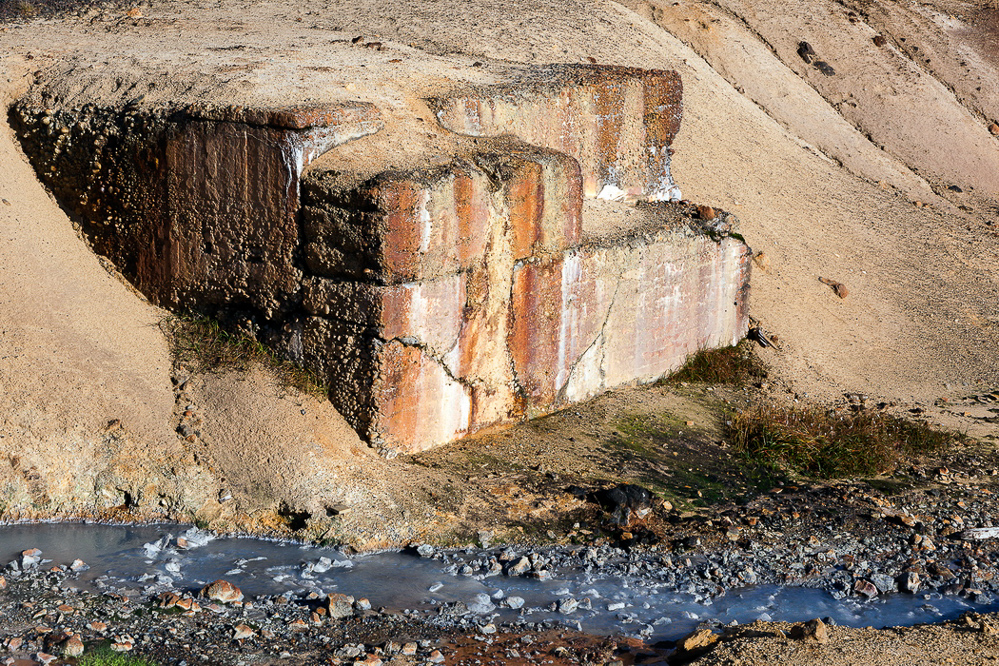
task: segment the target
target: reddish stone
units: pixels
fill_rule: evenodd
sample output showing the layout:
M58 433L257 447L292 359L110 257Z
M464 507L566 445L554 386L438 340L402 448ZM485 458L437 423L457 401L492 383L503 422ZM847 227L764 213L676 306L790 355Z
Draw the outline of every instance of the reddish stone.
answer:
M223 579L219 579L207 585L199 592L199 596L222 603L233 603L242 601L243 595L240 589L228 581Z
M303 292L303 305L310 314L335 317L373 330L381 340L412 338L442 354L453 348L457 342L462 325L462 313L466 304L465 277L462 273L440 279L393 285L376 285L367 283L312 279L306 282Z
M429 100L442 124L453 131L478 136L515 135L526 142L566 153L579 161L582 171L585 195L609 197L628 194L655 200L679 199L679 193L670 175L670 146L678 130L682 111L682 85L677 72L590 65L554 65L530 70L521 80L490 87L458 90L444 97Z
M532 262L521 265L514 273L513 297L511 302L513 324L508 342L518 384L530 399L531 405L553 401L557 390L557 379L561 370L558 353L562 330L563 299L562 294L562 260L546 262Z
M525 258L539 252L558 252L576 244L580 238L581 220L580 174L577 162L563 155L498 139L480 152L458 157L448 166L405 172L385 172L358 184L349 179L327 178L321 170L310 171L303 182L305 259L308 267L315 275L344 279L394 283L435 278L480 266L490 244L510 243L514 259Z

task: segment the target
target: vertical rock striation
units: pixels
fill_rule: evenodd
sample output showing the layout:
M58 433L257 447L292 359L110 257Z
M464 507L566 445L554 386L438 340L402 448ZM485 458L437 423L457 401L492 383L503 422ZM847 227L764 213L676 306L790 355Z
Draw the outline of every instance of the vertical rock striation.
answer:
M168 113L100 110L50 111L22 103L13 112L27 151L42 177L83 222L97 250L110 258L150 298L163 305L252 320L263 339L328 380L332 402L364 438L388 451L426 449L483 427L544 413L615 386L656 380L698 349L736 343L747 328L749 254L729 214L704 223L690 204L682 203L669 171L670 145L679 128L682 90L677 73L597 66L534 67L497 86L453 91L429 101L454 149L415 166L382 170L340 158L335 146L375 133L351 146L354 154L375 156L381 122L376 108L362 104L268 110L192 107Z

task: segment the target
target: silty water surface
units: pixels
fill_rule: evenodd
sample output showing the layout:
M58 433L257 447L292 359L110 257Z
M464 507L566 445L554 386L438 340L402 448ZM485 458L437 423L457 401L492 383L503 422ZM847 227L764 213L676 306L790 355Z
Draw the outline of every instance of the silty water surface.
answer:
M747 623L754 620L799 621L821 616L846 626L884 626L907 625L951 619L968 610L987 611L999 608L996 603L978 603L953 596L890 594L868 602L850 597L838 600L824 590L763 585L735 589L714 598L673 590L656 577L654 567L643 567L639 573L623 574L620 567L557 567L548 581L499 574L492 576L460 575L461 564L496 552L479 550L445 551L433 559L402 552L386 552L348 557L336 549L254 538L218 537L186 525L110 525L75 523L38 523L0 526L0 562L18 561L20 552L31 547L43 550L42 566L67 565L78 557L90 566L79 574L77 586L100 591L136 591L150 596L166 590L193 591L220 577L240 587L246 596L341 592L393 610L413 609L435 614L441 606L461 602L482 621L532 622L555 619L590 633L635 635L652 640L677 639L704 621Z

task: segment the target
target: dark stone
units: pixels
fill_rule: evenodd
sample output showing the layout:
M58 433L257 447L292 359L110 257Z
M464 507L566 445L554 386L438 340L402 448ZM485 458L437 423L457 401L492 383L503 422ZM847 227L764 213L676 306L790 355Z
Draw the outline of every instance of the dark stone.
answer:
M632 514L642 518L651 509L652 493L648 490L640 486L632 484L622 484L611 488L600 490L594 493L593 499L610 514L613 523L620 526L626 526L631 522Z
M809 42L801 41L798 46L797 53L805 63L811 63L813 58L816 54Z

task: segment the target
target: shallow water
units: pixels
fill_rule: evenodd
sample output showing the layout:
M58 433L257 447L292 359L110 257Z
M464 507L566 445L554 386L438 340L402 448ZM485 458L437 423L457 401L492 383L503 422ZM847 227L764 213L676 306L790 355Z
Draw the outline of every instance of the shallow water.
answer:
M43 550L43 565L69 564L78 557L91 567L79 574L77 586L97 590L131 590L151 595L166 590L194 590L222 576L240 587L248 597L286 593L339 592L369 599L374 608L433 610L442 604L461 601L483 620L536 621L554 618L591 633L622 633L654 640L676 639L707 619L724 624L757 620L801 621L815 617L830 617L843 626L871 626L908 625L954 618L967 610L997 610L997 604L986 605L953 596L892 594L868 602L853 598L837 600L822 590L764 585L727 591L723 596L707 599L669 589L652 572L623 576L613 572L592 573L573 566L559 571L548 581L498 575L483 577L456 575L447 563L398 551L348 557L334 549L252 538L216 537L186 525L133 526L69 523L49 523L0 526L0 563L17 560L21 551L33 547ZM551 605L567 598L589 600L590 608L561 613L550 610ZM501 607L502 599L521 597L524 605L520 611ZM481 551L452 551L451 562L483 555ZM187 548L178 547L178 536L187 541Z

